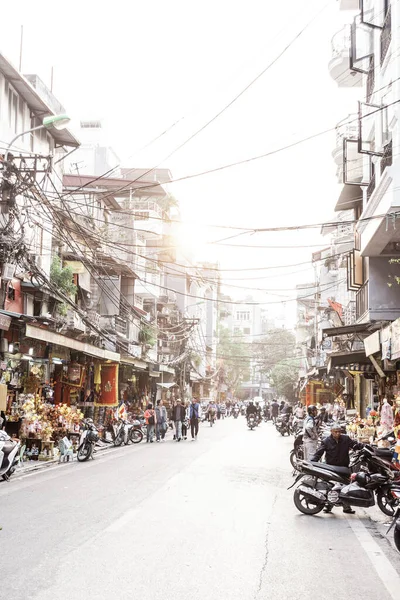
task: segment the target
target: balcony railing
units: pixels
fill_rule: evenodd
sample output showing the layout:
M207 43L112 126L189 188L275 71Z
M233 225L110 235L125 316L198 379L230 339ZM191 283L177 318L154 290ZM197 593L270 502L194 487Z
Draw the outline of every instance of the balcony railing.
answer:
M367 76L366 92L366 96L367 102L371 100L375 84L375 65L374 56L371 56L370 59L369 70Z
M384 146L384 150L383 155L381 161L381 174L383 173L386 168L387 167L392 165L393 157L393 153L392 140Z
M380 63L382 67L384 61L388 51L390 44L392 36L391 11L391 5L389 5L382 31L381 30L380 43L380 52L381 50L380 59Z
M344 309L344 324L347 325L351 325L355 323L356 319L356 302L353 300L351 300Z
M360 319L368 310L369 306L368 307L369 301L368 286L369 284L368 279L356 293L356 320Z
M369 185L367 186L366 199L368 203L375 189L376 185L376 178L375 174L373 174L370 181Z

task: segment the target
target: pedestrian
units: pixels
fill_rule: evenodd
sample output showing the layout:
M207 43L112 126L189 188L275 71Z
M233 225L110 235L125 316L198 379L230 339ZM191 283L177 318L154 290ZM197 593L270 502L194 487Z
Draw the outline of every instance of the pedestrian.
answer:
M156 411L156 441L160 443L160 440L164 442L165 440L165 436L167 429L167 412L166 408L163 403L163 399L157 401Z
M149 403L144 414L146 425L146 431L147 433L146 438L146 442L153 442L154 431L156 422L156 418L152 403Z
M185 402L184 404L185 412L185 418L182 422L182 438L185 440L187 440L188 427L189 419L189 407L188 403Z
M176 404L172 410L172 419L175 425L175 429L176 441L180 442L182 438L182 424L184 421L186 416L186 412L185 407L182 400L179 398Z
M334 423L331 428L331 434L323 440L311 458L312 461L319 461L325 453L325 460L328 465L343 467L349 467L350 460L349 453L350 449L358 450L364 447L364 445L357 443L357 441L342 433L340 423ZM355 512L350 505L343 502L343 512L346 514L354 514ZM332 506L328 504L324 509L324 512L330 513L332 510Z
M282 400L279 407L279 411L282 412L285 406L285 402L286 401Z
M192 441L197 440L198 433L199 427L199 422L201 414L201 408L199 403L195 397L193 397L192 402L189 409L189 414L191 431L191 435Z
M315 453L317 449L318 443L318 424L316 418L318 412L317 407L313 405L309 405L307 409L308 415L305 419L303 427L303 438L304 456L304 460L309 461Z
M275 425L279 412L279 405L276 399L272 402L271 406L272 420Z

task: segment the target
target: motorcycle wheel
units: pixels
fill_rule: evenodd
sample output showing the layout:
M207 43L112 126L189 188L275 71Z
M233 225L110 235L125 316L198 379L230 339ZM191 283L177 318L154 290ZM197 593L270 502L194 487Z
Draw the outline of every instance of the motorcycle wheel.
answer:
M299 489L295 489L293 499L296 507L301 513L309 515L313 515L317 514L323 510L324 504L313 503L310 499L306 498Z
M290 453L290 462L293 468L296 469L297 469L297 458L295 450L292 450Z
M394 535L394 539L395 545L398 551L400 552L400 530L399 532L397 528L395 528Z
M123 441L124 435L123 431L119 433L118 434L114 441L114 446L118 447L121 446Z
M77 459L79 462L83 462L89 460L92 454L93 449L91 443L83 443L78 449L77 455Z
M389 495L382 492L377 493L377 502L378 506L383 513L388 516L393 517L396 509L397 503L398 502L391 498Z
M140 443L143 439L143 434L140 430L136 429L135 429L131 431L130 439L134 445L135 444Z

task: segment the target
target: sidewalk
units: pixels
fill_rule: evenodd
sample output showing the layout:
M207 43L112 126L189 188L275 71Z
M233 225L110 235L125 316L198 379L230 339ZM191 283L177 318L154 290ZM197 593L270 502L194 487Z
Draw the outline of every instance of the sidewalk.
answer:
M41 471L53 466L59 465L61 466L78 462L75 453L73 461L67 461L59 463L59 456L47 461L27 461L23 462L21 466L17 468L14 477L18 477L30 473ZM100 453L114 449L116 447L111 443L105 444L96 447L96 453Z

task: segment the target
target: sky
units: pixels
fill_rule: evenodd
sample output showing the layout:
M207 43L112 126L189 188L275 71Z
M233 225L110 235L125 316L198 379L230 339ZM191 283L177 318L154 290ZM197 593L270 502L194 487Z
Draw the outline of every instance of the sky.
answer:
M75 119L102 118L108 139L125 167L168 167L175 179L270 152L271 156L211 174L171 184L170 191L179 200L184 227L180 242L196 253L196 258L217 261L223 270L224 290L237 300L251 294L258 302L265 302L272 317L285 312L290 323L294 317L295 285L313 279L307 265L252 272L253 268L298 264L308 260L311 254L326 243L317 229L298 232L260 233L213 244L239 231L198 225L202 224L257 228L329 222L340 191L331 154L335 144L334 130L290 149L275 152L284 146L335 126L337 122L356 111L360 89L339 89L328 73L332 37L352 15L340 10L338 0L287 0L283 3L270 0L204 0L200 2L151 0L131 2L116 0L110 3L71 0L68 4L45 0L38 5L26 0L8 4L0 24L1 51L18 67L21 25L23 29L22 73L37 73L49 86L52 67L54 74L53 92ZM213 122L176 152L177 148L216 115L266 69L265 73ZM143 150L145 145L166 130L166 134ZM251 247L234 247L225 244L240 244Z

